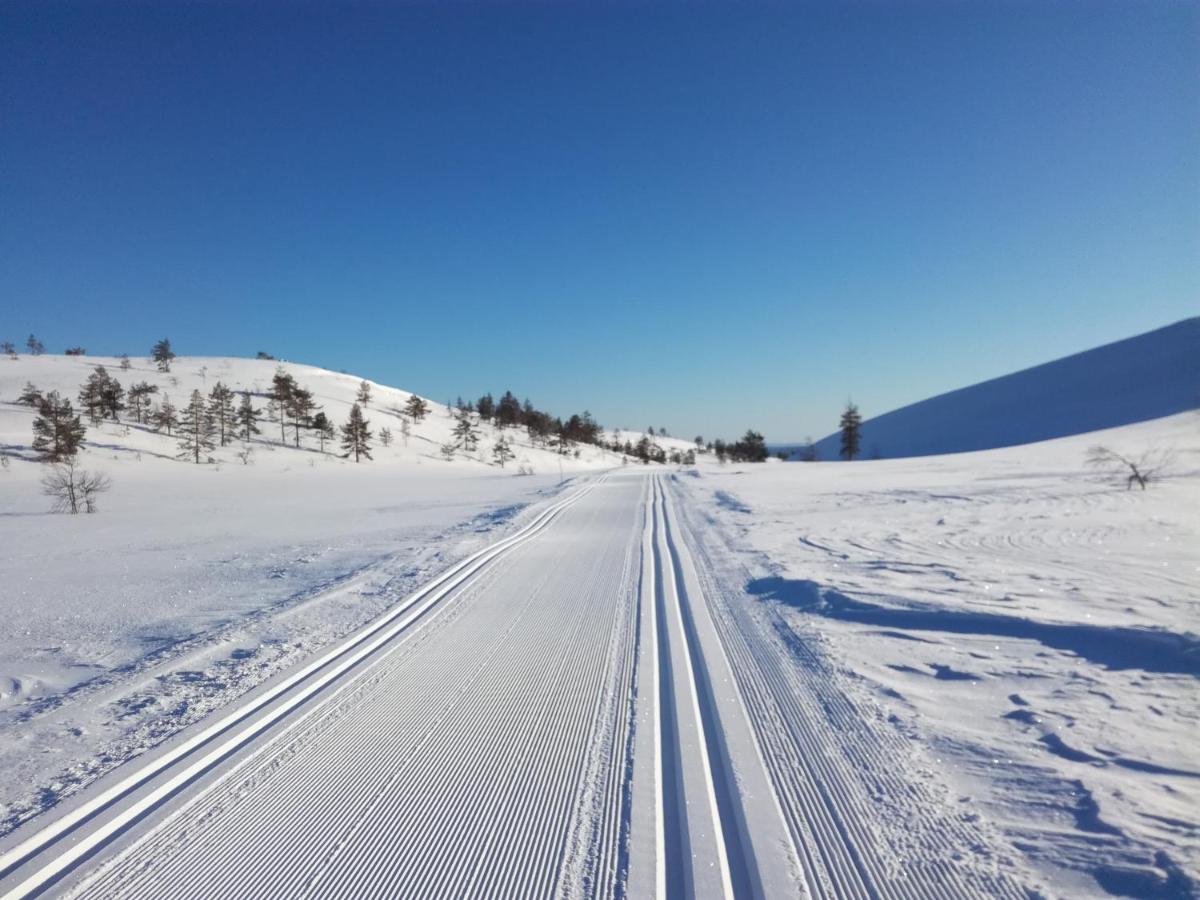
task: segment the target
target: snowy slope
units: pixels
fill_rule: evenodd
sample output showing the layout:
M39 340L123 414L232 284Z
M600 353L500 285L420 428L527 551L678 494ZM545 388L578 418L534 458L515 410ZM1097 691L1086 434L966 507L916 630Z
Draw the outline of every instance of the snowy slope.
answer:
M867 420L862 427L862 451L865 457L894 458L978 450L1023 444L1159 418L1200 406L1200 319L1196 318L915 403ZM840 437L834 433L816 443L821 460L838 459Z
M280 442L279 425L265 421L248 466L236 458L240 443L213 451L216 465L179 461L177 440L128 422L90 427L81 465L107 474L114 482L95 516L52 515L38 483L45 467L30 458L32 409L12 403L27 382L73 399L93 367L101 363L126 386L145 379L183 406L193 388L206 393L218 379L237 390L264 393L279 362L219 358L179 358L168 375L140 358L125 372L113 358L23 355L15 361L0 358L0 448L8 457L0 472L0 618L9 625L0 632L0 832L97 776L124 756L135 755L376 614L400 592L510 527L525 506L559 490L560 479L621 465L621 457L586 446L578 460L528 446L523 429L508 431L518 457L503 470L490 463L494 430L484 426L479 451L446 462L438 452L454 423L439 403L404 443L392 407L402 405L410 394L376 383L367 416L376 435L373 461L355 465L303 436L301 450ZM282 364L337 423L344 421L361 379L308 366ZM390 448L379 446L378 431L387 424L396 438ZM534 470L529 478L515 475L521 462Z
M839 797L831 813L851 825L868 816L875 834L864 856L907 869L938 857L936 831L913 819L904 786L887 786L892 771L927 772L926 788L941 793L947 816L997 829L1052 896L1194 897L1200 877L1200 759L1195 752L1200 705L1200 415L1194 412L1031 445L915 459L764 466L702 466L696 478L677 479L690 498L713 572L734 599L734 612L784 635L798 672L797 759L840 759L820 776L824 789ZM1083 466L1087 449L1098 442L1132 455L1156 447L1175 452L1166 478L1142 493ZM863 883L879 877L866 868Z

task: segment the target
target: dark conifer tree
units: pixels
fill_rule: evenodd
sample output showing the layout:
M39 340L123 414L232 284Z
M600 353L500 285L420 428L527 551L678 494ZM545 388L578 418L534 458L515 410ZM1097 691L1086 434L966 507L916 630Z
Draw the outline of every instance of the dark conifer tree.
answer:
M478 433L474 423L472 414L466 407L460 407L456 417L457 421L453 433L456 445L468 452L474 451L478 443Z
M371 389L370 384L365 380L361 380L356 399L357 403L364 408L368 408L371 398Z
M513 427L520 423L521 413L521 405L511 391L506 391L497 405L495 416L497 425L502 428Z
M163 338L155 343L152 348L151 357L152 361L156 363L158 370L165 373L170 371L171 362L177 357L173 351L169 339Z
M419 423L429 414L429 406L426 401L414 394L412 394L406 403L405 408L405 414L415 422Z
M151 404L150 395L158 393L158 387L143 381L131 386L128 391L129 404L133 411L136 421L140 424L146 423L149 419Z
M51 390L38 404L38 413L33 424L34 439L31 447L47 461L55 462L75 456L84 441L86 430L79 417L75 414L70 402Z
M281 442L286 443L286 425L293 392L298 388L294 378L280 367L273 376L271 393L270 397L278 412L281 431Z
M32 382L27 382L23 391L16 401L18 404L36 407L42 402L43 396Z
M368 427L370 422L364 419L360 406L356 403L352 406L347 423L341 427L342 435L342 448L346 451L344 456L348 458L353 455L355 462L359 462L361 457L371 460L370 447L371 433Z
M0 352L12 359L17 359L17 351L15 345L10 341L0 342Z
M260 411L253 406L249 392L243 391L242 398L237 410L237 425L242 441L249 442L253 436L260 433L257 423L260 419Z
M32 334L27 337L26 346L28 353L35 356L44 353L44 344Z
M183 409L179 422L178 429L180 436L179 445L180 449L179 458L191 458L197 464L201 463L201 458L215 448L215 430L213 419L203 396L199 390L193 390L188 406Z
M300 428L309 426L315 405L311 391L307 390L296 385L292 389L286 408L287 412L292 418L295 447L300 448Z
M861 416L857 407L854 403L848 402L840 420L841 444L840 454L850 462L860 453L861 437Z
M157 431L165 430L168 436L173 435L173 430L179 426L178 409L169 401L169 396L164 393L162 401L150 418Z
M209 396L209 411L215 425L220 446L224 446L233 440L237 413L234 404L234 392L219 380L211 390Z
M479 416L482 421L489 421L493 418L496 408L495 402L491 394L487 393L478 400L476 407Z
M324 453L326 442L332 440L335 436L335 431L334 424L323 411L318 411L313 418L311 426L318 438L320 452Z

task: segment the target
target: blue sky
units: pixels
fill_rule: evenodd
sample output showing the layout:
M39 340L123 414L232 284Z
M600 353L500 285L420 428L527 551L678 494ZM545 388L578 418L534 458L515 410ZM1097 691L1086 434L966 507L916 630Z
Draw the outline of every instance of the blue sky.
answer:
M1193 3L464 4L5 3L0 9L0 339L37 332L53 352L80 343L94 353L142 352L164 334L184 353L251 356L258 349L443 397L509 389L559 413L589 407L605 425L731 436L753 426L779 442L830 432L848 395L868 414L1195 315L1200 307L1200 6Z

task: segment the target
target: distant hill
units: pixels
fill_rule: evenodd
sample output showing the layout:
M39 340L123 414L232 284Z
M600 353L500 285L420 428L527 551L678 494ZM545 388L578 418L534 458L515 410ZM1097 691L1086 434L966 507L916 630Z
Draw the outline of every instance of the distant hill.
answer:
M1200 407L1200 316L1150 332L930 398L867 420L862 428L862 456L890 458L963 452L1023 444L1159 418ZM824 460L839 459L839 436L835 433L817 442L818 457Z

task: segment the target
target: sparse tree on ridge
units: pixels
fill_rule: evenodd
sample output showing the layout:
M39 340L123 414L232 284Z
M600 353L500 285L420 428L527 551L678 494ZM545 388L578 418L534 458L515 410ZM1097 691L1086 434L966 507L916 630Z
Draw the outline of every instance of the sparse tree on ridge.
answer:
M0 342L0 351L11 359L17 359L17 351L15 345L10 341Z
M371 433L368 427L370 422L365 420L360 406L356 403L352 407L346 424L341 426L342 436L342 446L345 451L345 458L353 455L355 462L359 462L361 457L371 460L370 445Z
M170 371L171 362L177 357L173 351L169 339L163 338L155 343L152 348L151 358L160 372L166 373Z
M128 355L123 353L119 357L119 366L122 371L129 371L131 368L131 362Z
M34 435L32 449L48 461L55 462L72 457L78 452L85 438L86 430L79 416L75 414L70 402L51 390L38 405L38 413L33 422Z
M840 453L847 461L851 461L860 453L861 443L861 428L862 420L857 406L852 402L848 401L840 421Z
M390 429L386 427L382 427L379 432L379 437L381 445L386 448L390 446L392 441L392 433Z
M37 356L43 354L45 350L44 344L31 333L28 337L26 343L27 352L31 355Z
M356 397L356 402L364 409L368 407L371 399L371 385L365 380L361 380Z
M233 440L236 415L234 403L234 392L219 380L211 390L209 396L209 411L215 425L220 446L225 446Z
M325 453L325 443L334 439L335 435L335 431L334 424L323 411L318 411L312 420L312 428L317 435L320 452Z
M253 436L261 432L257 425L260 418L260 411L253 406L249 392L243 390L242 399L237 410L237 422L239 433L243 441L249 442Z
M415 423L419 423L429 414L429 406L426 401L414 394L409 397L404 409L406 415Z
M496 442L493 448L493 458L497 465L504 469L507 462L515 458L515 454L507 440L502 435Z
M204 398L199 390L193 390L188 406L183 409L178 428L180 436L179 445L180 449L179 458L192 458L195 463L199 465L202 456L215 449L215 425Z
M64 355L69 356L86 356L87 352L85 347L78 346L69 347L64 350Z
M169 396L164 393L162 401L151 416L151 422L157 431L165 430L168 436L172 436L173 432L179 425L178 410L170 401Z

